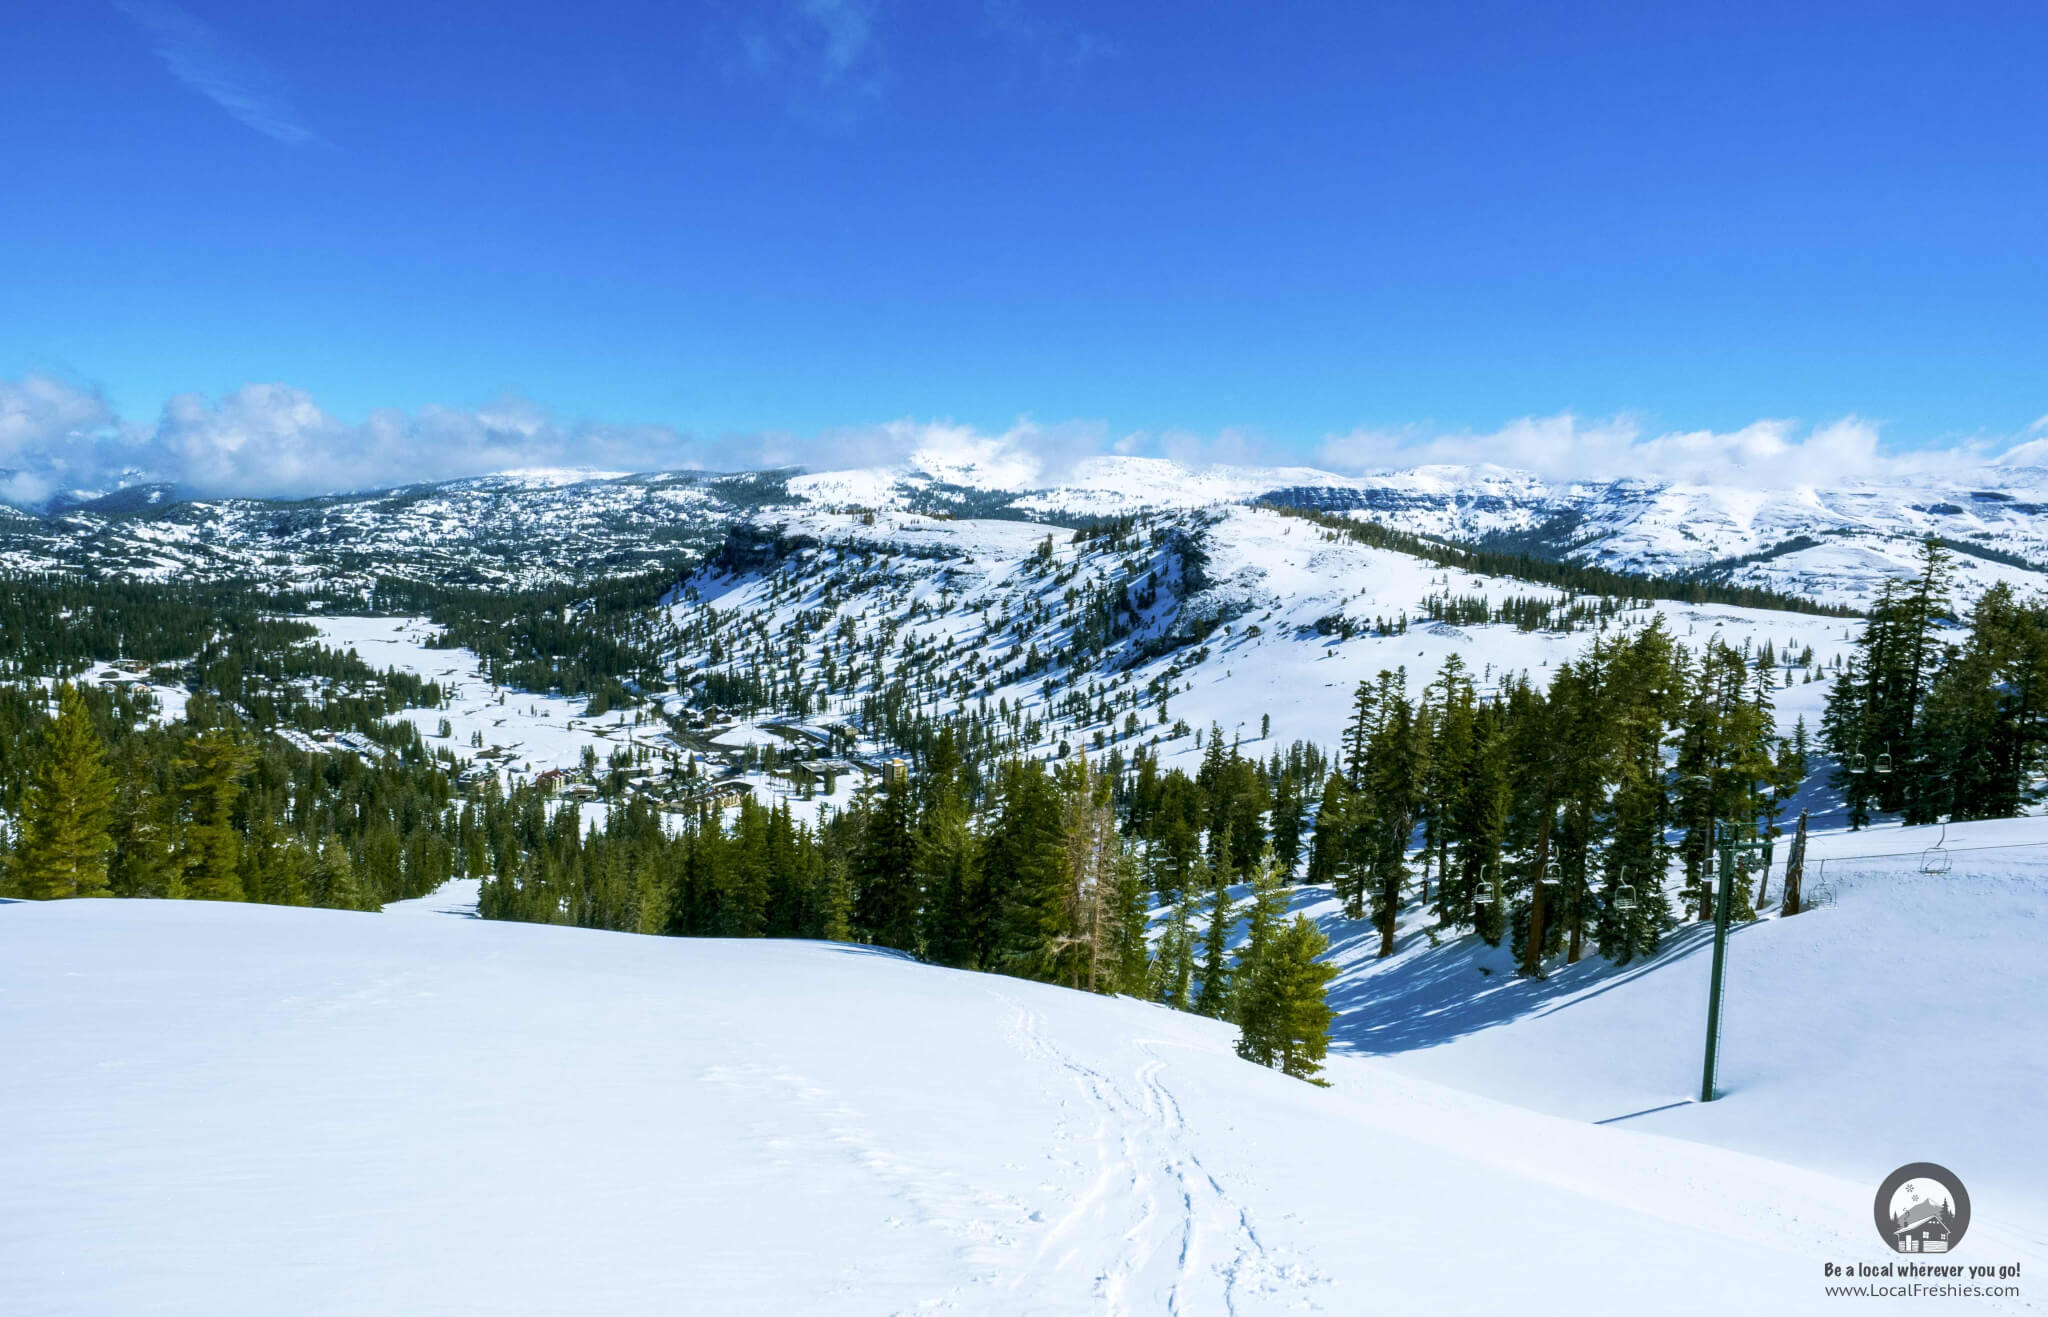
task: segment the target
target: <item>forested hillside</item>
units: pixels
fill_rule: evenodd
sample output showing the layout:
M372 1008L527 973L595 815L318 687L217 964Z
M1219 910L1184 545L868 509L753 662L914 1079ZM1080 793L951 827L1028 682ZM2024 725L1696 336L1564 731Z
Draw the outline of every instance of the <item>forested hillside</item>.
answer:
M433 612L488 680L640 705L682 736L708 703L749 704L832 720L903 767L801 798L695 796L675 807L612 774L583 806L534 781L459 785L467 754L390 714L449 702L441 685L312 643L313 629L225 592L25 580L8 585L0 735L7 891L26 896L164 896L371 908L463 876L481 879L484 916L676 935L805 937L870 942L942 964L1157 1000L1244 1025L1260 1057L1310 1075L1320 1047L1320 933L1280 917L1288 884L1324 884L1388 955L1403 910L1426 907L1440 932L1508 946L1525 976L1596 954L1620 963L1653 954L1679 922L1708 917L1716 840L1736 830L1769 839L1792 830L1789 806L1816 772L1832 776L1858 822L1881 810L1919 819L2009 816L2038 797L2048 645L2042 607L1994 590L1958 620L1947 592L1947 556L1929 545L1919 580L1886 598L1846 658L1674 635L1662 615L1628 610L1547 621L1579 651L1540 678L1517 668L1476 674L1455 651L1432 673L1391 666L1343 691L1345 715L1324 740L1187 725L1169 707L1189 665L1252 660L1208 655L1224 617L1258 617L1255 594L1205 615L1200 600L1230 583L1198 534L1113 522L1062 544L1021 526L1022 564L981 579L943 550L901 565L789 541L717 560L681 585L660 574L587 595L504 596L386 584L380 603ZM1776 702L1820 678L1829 683L1824 727L1777 717ZM280 734L348 727L372 739L357 753L319 753ZM837 732L787 765L805 783L846 766ZM719 611L711 595L739 579L766 582L750 609ZM939 642L916 628L957 613L982 637ZM892 599L902 622L837 610ZM1741 882L1734 915L1748 919L1766 891ZM1339 628L1301 627L1308 644L1347 644ZM1530 621L1487 618L1484 634L1523 635ZM1409 624L1399 617L1368 633L1398 644ZM166 717L155 694L176 688L181 716Z

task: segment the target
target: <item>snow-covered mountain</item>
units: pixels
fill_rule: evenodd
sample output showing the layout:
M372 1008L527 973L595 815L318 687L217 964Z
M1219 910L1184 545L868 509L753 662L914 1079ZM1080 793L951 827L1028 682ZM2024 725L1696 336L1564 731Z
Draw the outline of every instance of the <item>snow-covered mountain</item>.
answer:
M1817 727L1829 666L1848 652L1858 625L1839 617L1711 603L1640 603L1599 618L1525 628L1492 620L1519 601L1558 599L1557 591L1329 536L1320 525L1270 509L1229 505L1162 516L1142 527L1074 539L1025 522L936 519L900 510L764 512L682 583L668 610L674 644L665 653L684 686L701 685L739 668L777 682L770 705L788 712L786 734L807 725L818 738L847 721L884 733L877 711L894 699L936 716L1012 708L1017 749L1046 758L1070 749L1148 744L1167 766L1196 767L1197 733L1212 724L1265 752L1298 739L1327 745L1344 722L1353 689L1382 670L1405 668L1418 686L1455 655L1485 688L1518 671L1537 677L1580 654L1597 629L1611 634L1657 622L1688 647L1716 638L1747 653L1773 652L1780 669L1777 714L1787 735L1799 717ZM1484 603L1488 623L1429 619L1432 598Z
M886 509L937 517L1026 520L1073 526L1107 517L1267 501L1345 515L1421 534L1635 572L1753 585L1852 607L1868 603L1886 577L1909 573L1923 540L1938 536L1957 552L1959 590L1966 599L1999 580L2030 590L2048 587L2048 467L1994 466L1942 476L1769 489L1643 480L1560 482L1493 466L1433 466L1352 476L1299 467L1188 466L1161 458L1097 456L1058 466L1010 451L930 451L899 465L841 470L620 475L579 471L531 471L303 501L181 500L167 486L139 484L98 498L63 500L34 514L0 512L0 569L90 571L144 578L249 576L280 585L366 583L377 574L484 583L529 583L622 572L712 550L730 527L772 512L780 518Z

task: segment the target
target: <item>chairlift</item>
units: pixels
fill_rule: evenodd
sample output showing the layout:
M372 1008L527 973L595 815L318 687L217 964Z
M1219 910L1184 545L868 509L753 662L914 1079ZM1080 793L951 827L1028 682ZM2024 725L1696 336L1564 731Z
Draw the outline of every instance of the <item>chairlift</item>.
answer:
M1869 767L1867 757L1860 752L1852 755L1849 770L1853 774L1858 774L1868 771Z
M1944 849L1947 823L1943 821L1941 825L1941 831L1934 846L1922 854L1920 869L1923 874L1934 875L1945 875L1952 870L1952 854Z
M1880 774L1890 774L1893 770L1893 760L1888 746L1886 751L1880 754L1877 758L1874 771Z
M1621 880L1615 887L1613 905L1617 910L1634 910L1637 906L1637 898L1635 888L1628 882L1629 870L1624 868L1621 874Z
M1495 901L1492 879L1492 866L1483 866L1479 878L1479 885L1473 898L1474 904L1481 906L1491 906Z
M1555 888L1560 883L1554 866L1547 863L1538 881L1544 886Z

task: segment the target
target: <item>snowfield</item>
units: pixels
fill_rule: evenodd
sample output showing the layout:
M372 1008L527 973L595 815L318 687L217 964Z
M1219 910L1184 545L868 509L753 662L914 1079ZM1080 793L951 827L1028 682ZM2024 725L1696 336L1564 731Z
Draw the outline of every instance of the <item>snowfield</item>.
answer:
M395 669L442 685L448 707L401 710L395 719L412 722L429 748L446 748L467 765L477 759L471 736L481 734L485 748L495 747L509 754L503 776L513 782L551 768L566 770L579 767L586 747L602 762L621 749L647 745L662 728L658 721L635 727L632 710L619 710L599 719L584 717L589 700L492 686L476 655L467 649L431 647L440 629L424 617L314 616L299 618L318 629L320 643L343 652L352 651L377 670ZM445 718L452 735L440 738L439 725Z
M1369 1041L1405 1018L1357 996L1325 1090L1237 1060L1229 1027L1143 1003L922 966L885 952L834 944L663 939L475 920L460 888L377 915L222 904L92 900L0 906L0 1126L9 1132L0 1184L0 1294L9 1313L1282 1313L1834 1312L1821 1290L1823 1261L1890 1261L1870 1224L1874 1184L1903 1159L1947 1160L1972 1186L1976 1215L1958 1262L2044 1264L2039 1125L2024 1067L2043 1004L2015 983L1986 1003L1985 985L2011 972L2039 891L1957 889L1942 943L1887 946L1896 975L1825 970L1847 944L1887 927L1856 900L1737 935L1730 998L1729 1097L1692 1125L1590 1124L1648 1093L1684 1096L1691 1066L1665 1077L1661 1032L1696 1037L1696 956L1661 959L1631 981L1671 999L1631 1004L1627 970L1596 991L1530 1004L1428 1052ZM1899 1055L1890 1067L1842 1065L1842 1047L1802 1051L1859 1012L1870 1052ZM1901 986L1930 976L1935 995L1977 1005L1895 1021ZM1831 1003L1778 999L1768 1029L1740 983L1831 993ZM1937 1030L1964 1034L1930 1069L1910 1053ZM1899 1120L1936 1095L1946 1122ZM2032 1311L2024 1300L1979 1300L1969 1311ZM1943 1072L1972 1047L1988 1061Z
M1325 924L1343 971L1331 990L1335 1046L1410 1074L1586 1122L1667 1106L1629 1121L1630 1127L1723 1146L1874 1183L1899 1164L1933 1159L1962 1175L1977 1203L1999 1202L1983 1219L2024 1217L2048 1229L2048 1135L2038 1116L2048 1084L2048 1003L2036 983L2048 909L2048 830L2038 818L1812 835L1803 891L1828 903L1788 920L1774 917L1782 896L1783 849L1769 879L1769 917L1730 932L1717 1103L1698 1105L1712 925L1685 923L1654 960L1617 967L1594 954L1537 982L1515 977L1513 957L1467 936L1428 946L1429 915L1411 908L1391 959L1374 961L1377 935L1340 919L1336 901L1312 888L1298 892L1297 905ZM1940 842L1950 854L1950 873L1923 874L1922 854Z

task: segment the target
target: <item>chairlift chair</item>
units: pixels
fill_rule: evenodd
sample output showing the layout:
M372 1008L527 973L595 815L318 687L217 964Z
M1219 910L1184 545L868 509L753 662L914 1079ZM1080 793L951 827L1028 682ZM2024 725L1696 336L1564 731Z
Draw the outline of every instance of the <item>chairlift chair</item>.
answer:
M1628 881L1630 871L1625 867L1621 874L1621 880L1615 888L1613 904L1617 910L1634 910L1637 906L1636 890Z
M1849 771L1853 774L1858 774L1868 771L1869 767L1867 757L1860 752L1852 755L1849 767Z
M1952 853L1938 847L1922 853L1920 870L1923 874L1934 875L1945 875L1952 871Z
M1880 774L1890 774L1893 770L1893 760L1888 746L1886 751L1880 754L1877 758L1875 766L1875 771Z
M1489 906L1496 902L1492 884L1492 866L1483 866L1479 878L1479 884L1473 898L1474 905Z

